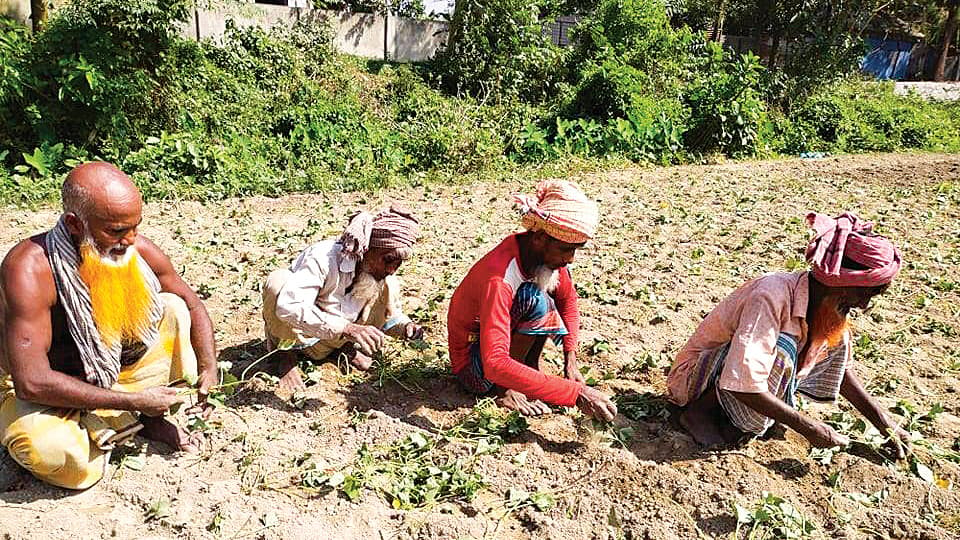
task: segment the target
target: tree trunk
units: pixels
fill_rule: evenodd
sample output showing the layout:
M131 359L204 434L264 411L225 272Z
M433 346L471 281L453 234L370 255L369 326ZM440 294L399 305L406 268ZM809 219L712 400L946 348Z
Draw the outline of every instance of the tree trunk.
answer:
M30 0L31 12L32 28L34 33L40 32L43 28L47 19L47 0Z
M721 0L714 20L713 21L711 30L709 40L717 42L720 41L723 35L723 28L725 20L726 0Z
M960 0L954 0L948 4L948 16L944 25L942 41L936 64L934 69L933 78L934 81L943 81L947 57L949 53L951 43L957 32L958 24L958 12L960 12Z
M777 59L781 43L781 35L778 33L774 33L772 40L772 44L769 61L767 65L768 69L772 70L776 69L777 63Z

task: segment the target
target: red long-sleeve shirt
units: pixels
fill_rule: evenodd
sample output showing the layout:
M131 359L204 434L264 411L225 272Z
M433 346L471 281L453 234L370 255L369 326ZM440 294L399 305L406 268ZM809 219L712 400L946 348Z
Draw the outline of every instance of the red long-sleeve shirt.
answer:
M510 358L511 328L510 311L516 290L528 277L524 275L521 268L517 235L511 235L476 263L454 292L448 312L448 341L452 372L457 373L469 365L470 332L476 330L478 323L483 375L488 380L499 386L520 392L530 398L561 406L574 406L582 385L561 377L547 375ZM576 351L579 328L579 314L576 294L568 269L561 268L558 287L551 295L568 331L563 338L563 350Z

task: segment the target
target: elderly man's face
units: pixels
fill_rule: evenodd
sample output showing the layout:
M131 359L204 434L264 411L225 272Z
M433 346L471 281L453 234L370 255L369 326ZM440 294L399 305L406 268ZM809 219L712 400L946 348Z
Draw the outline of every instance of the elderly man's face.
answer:
M403 259L395 249L377 248L370 248L364 256L362 264L362 270L372 275L378 281L382 281L388 276L394 274L402 263Z
M533 234L531 245L542 260L542 264L552 270L556 270L574 262L576 251L586 245L582 243L576 244L568 243L552 238L541 230Z
M104 257L116 260L123 258L129 248L136 243L137 230L142 220L142 203L139 198L122 197L117 199L112 199L104 204L98 204L88 210L87 215L83 218L71 215L68 221L71 229L83 240L92 240L96 250Z
M876 296L884 293L889 288L889 284L872 287L843 287L841 291L838 303L838 310L844 315L848 314L851 309L855 308L863 310L868 308L871 300Z

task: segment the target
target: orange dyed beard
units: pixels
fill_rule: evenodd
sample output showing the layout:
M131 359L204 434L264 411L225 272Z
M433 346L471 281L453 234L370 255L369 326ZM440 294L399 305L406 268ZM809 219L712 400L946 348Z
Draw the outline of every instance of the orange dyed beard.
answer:
M847 331L849 325L847 317L839 312L838 303L834 300L828 298L821 301L810 321L808 320L810 340L811 343L826 342L829 348L835 347L841 343L845 332Z
M151 325L150 316L153 298L139 265L139 255L134 251L118 262L100 254L89 242L84 242L80 249L81 261L78 270L79 276L89 288L92 307L92 317L105 345L112 347L118 343L128 343L140 341L143 331Z

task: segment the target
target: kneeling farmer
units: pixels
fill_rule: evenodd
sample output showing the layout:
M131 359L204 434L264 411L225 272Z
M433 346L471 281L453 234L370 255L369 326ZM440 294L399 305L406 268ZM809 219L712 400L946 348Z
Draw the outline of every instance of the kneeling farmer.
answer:
M886 290L901 266L900 253L888 239L871 234L872 225L847 212L835 219L813 212L806 217L815 234L805 253L813 271L769 274L746 283L721 302L703 321L679 354L668 376L669 399L686 408L679 420L700 444L734 443L763 433L777 421L795 430L816 447L846 446L848 439L825 424L800 413L794 407L797 392L816 400L833 401L841 394L882 433L889 435L888 448L899 458L907 451L908 435L892 421L866 391L852 369L851 342L847 315L851 308L867 309L870 299Z
M587 415L610 421L617 413L616 407L606 395L584 384L576 358L579 317L577 297L567 265L574 260L575 252L593 236L598 220L597 205L583 194L576 185L565 181L546 181L538 184L538 197L517 197L525 211L522 222L526 232L509 236L474 265L454 293L448 312L448 341L453 373L469 392L485 394L495 390L502 394L498 403L527 415L545 414L550 410L546 403L564 406L578 405ZM566 378L547 375L539 370L541 353L548 337L563 341Z
M395 274L401 264L411 256L420 230L418 221L408 210L395 205L374 215L364 212L355 213L339 239L329 239L307 247L287 269L276 270L268 276L263 289L263 316L268 347L273 349L283 341L291 341L310 358L319 361L344 355L357 369L368 370L373 362L370 355L382 348L387 334L408 339L421 338L423 329L404 315L400 307L400 283ZM292 392L305 387L297 366L297 352L289 350L280 353L281 391Z
M80 165L69 174L62 189L63 213L53 230L19 242L7 255L0 270L2 290L0 341L0 441L16 462L40 479L64 488L85 489L100 481L113 446L136 432L182 450L194 448L186 433L162 417L173 404L183 401L168 384L181 378L198 376L201 396L217 380L212 322L200 300L179 276L162 250L137 232L142 219L142 198L128 177L113 165L98 162Z

